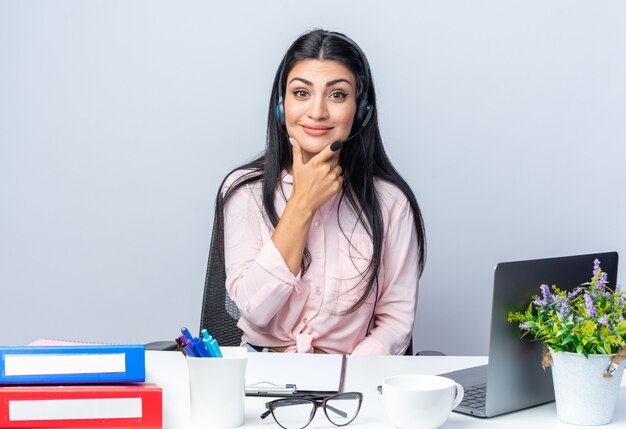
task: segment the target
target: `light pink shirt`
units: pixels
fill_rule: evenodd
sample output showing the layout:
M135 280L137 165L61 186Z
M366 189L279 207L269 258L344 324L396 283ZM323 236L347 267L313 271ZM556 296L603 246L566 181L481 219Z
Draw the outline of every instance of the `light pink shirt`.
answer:
M398 188L381 180L375 180L383 218L384 232L379 287L357 311L347 315L338 315L358 299L365 282L359 282L372 254L373 243L344 198L337 214L338 194L316 212L308 236L306 246L313 260L305 274L294 276L271 239L274 228L263 214L261 181L238 188L225 207L225 257L228 293L242 311L238 325L244 332L242 342L265 347L289 346L287 351L312 352L315 347L329 353L352 354L401 354L408 346L412 333L418 293L418 248L413 215L408 201ZM276 209L280 218L292 190L293 177L284 172L279 183L282 188L275 196ZM366 334L376 292L379 297L371 330ZM236 172L226 181L226 188L243 172ZM338 218L349 240L342 234Z

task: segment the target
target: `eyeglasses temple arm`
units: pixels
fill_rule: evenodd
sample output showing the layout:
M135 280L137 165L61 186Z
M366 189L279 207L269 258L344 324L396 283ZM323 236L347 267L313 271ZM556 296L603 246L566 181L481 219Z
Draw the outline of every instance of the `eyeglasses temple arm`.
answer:
M326 409L328 409L332 411L342 417L345 418L347 417L347 413L344 412L330 405L326 404Z

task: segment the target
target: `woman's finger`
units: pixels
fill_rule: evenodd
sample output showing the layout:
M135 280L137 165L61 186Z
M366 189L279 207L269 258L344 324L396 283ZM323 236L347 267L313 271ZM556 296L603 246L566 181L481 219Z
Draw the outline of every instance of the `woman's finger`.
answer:
M302 165L303 165L302 155L302 151L301 148L295 138L290 137L289 140L292 145L293 161L294 167L298 167Z
M342 145L340 141L334 143L327 146L310 160L318 163L322 163L328 160L334 155L335 155Z

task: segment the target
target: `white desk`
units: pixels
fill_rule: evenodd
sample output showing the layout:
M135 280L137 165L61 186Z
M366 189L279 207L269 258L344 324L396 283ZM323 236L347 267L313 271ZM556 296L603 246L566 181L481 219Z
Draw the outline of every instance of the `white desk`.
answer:
M356 420L345 428L358 429L393 429L392 425L386 421L381 396L375 390L385 377L396 374L409 373L437 374L483 364L487 361L486 357L471 357L347 356L345 391L362 391L364 398L362 408ZM187 368L184 356L177 352L168 352L146 351L147 381L159 384L163 389L164 429L192 429L189 416L189 400ZM555 428L582 428L558 421L554 403L488 419L481 419L454 413L441 429L490 427L495 428L530 428L534 429ZM259 416L265 410L264 403L271 399L248 397L246 401L246 416L244 428L280 429L271 416L262 421ZM622 381L616 413L613 422L602 428L626 428L626 377ZM314 420L306 429L334 428L335 426L328 422L322 410L318 410Z

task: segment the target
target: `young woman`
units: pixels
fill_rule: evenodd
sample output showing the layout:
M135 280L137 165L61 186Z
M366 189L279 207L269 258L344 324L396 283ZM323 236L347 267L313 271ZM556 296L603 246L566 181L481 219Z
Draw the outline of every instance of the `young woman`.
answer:
M415 315L419 278L425 261L425 235L420 210L411 189L394 168L384 150L378 126L374 86L366 57L353 41L340 33L316 30L300 36L287 51L275 76L269 109L266 147L262 156L230 173L224 181L217 199L216 214L218 237L223 237L228 293L240 309L241 315L238 325L243 331L242 344L279 351L335 353L402 354L410 343Z

